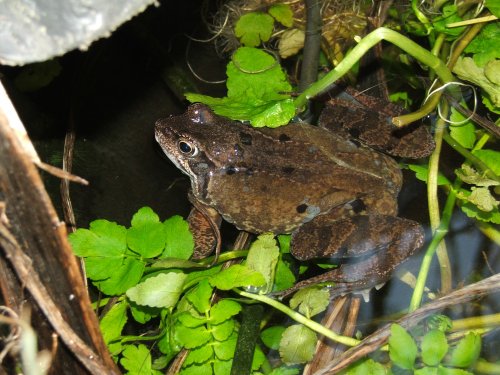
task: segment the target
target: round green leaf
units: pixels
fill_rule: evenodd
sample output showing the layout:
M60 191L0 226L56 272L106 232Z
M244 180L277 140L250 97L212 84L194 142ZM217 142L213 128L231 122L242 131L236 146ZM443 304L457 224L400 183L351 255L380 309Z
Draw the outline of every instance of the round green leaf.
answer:
M401 368L411 370L413 368L417 353L417 346L414 340L408 332L404 328L394 323L391 327L391 335L389 339L389 352L391 361Z
M283 333L279 350L282 360L287 364L294 364L305 363L311 360L314 354L317 338L316 333L303 325L299 324L297 325L293 325L287 328Z
M445 334L439 330L432 330L423 337L421 346L422 354L422 358L424 363L429 366L437 366L441 361L444 357L448 350L448 345Z
M453 366L464 368L471 366L477 359L479 355L481 348L481 339L480 335L470 332L460 341L451 354L451 358L449 364Z
M176 304L182 291L186 275L182 273L171 273L162 273L156 276L148 278L143 282L127 290L126 295L133 301L140 305L145 305L153 307L171 307Z

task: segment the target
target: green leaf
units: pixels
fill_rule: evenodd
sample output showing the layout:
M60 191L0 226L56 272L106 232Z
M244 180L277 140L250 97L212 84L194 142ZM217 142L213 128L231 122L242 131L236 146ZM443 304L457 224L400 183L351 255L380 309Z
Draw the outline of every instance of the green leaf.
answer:
M233 358L236 346L237 340L237 336L234 332L227 340L223 341L216 341L212 344L216 355L218 359L223 360L228 360Z
M233 288L239 287L254 286L259 287L265 284L265 278L259 273L239 264L235 264L215 275L210 278L211 285L221 290L229 290Z
M467 198L467 200L477 206L481 211L490 212L498 209L499 203L493 196L488 188L484 187L471 187L471 194Z
M295 114L295 109L289 93L293 90L288 81L285 73L274 57L259 49L247 47L241 47L233 55L232 60L227 66L227 84L228 92L226 98L215 98L203 95L188 93L185 97L192 102L201 102L210 106L218 114L236 120L249 121L255 126L263 126L274 127L287 124Z
M421 346L422 354L422 359L425 364L429 366L437 366L441 362L448 350L448 345L445 334L439 330L431 330L423 337Z
M161 273L156 276L150 277L143 282L130 289L126 292L128 298L140 305L145 305L153 307L163 307L167 308L172 307L176 304L182 291L186 275L182 273L171 273Z
M166 232L166 246L165 250L161 256L163 258L172 257L170 258L189 259L194 251L194 242L192 234L189 230L189 226L186 220L184 220L181 216L175 215L166 220L163 224Z
M127 230L122 226L106 220L97 220L90 223L89 229L79 229L69 236L69 240L76 255L85 257L86 271L87 275L102 292L108 295L116 295L123 294L127 289L136 284L142 276L145 265L142 261L135 259L135 255L128 251L126 242Z
M151 355L148 348L144 345L141 344L137 346L133 345L127 345L122 353L123 357L120 361L120 364L128 371L127 374L134 375L160 375L161 372L152 369Z
M271 7L268 12L273 18L284 26L288 28L292 26L293 24L293 13L289 5L287 4L276 4L272 6Z
M325 310L328 306L330 302L330 293L326 289L316 286L312 286L300 290L296 292L290 301L290 306L293 310L299 307L299 312L309 318Z
M404 369L410 370L413 369L417 353L417 346L414 340L404 328L396 324L391 324L391 335L389 339L389 353L391 361L398 366Z
M500 152L498 151L486 149L480 149L482 150L477 150L473 151L474 155L482 160L496 175L500 175Z
M415 174L416 178L426 183L427 183L428 177L428 166L424 165L410 164L408 164L408 168L413 171L415 172ZM440 185L451 185L450 181L440 172L438 173L438 177L437 184Z
M228 339L233 333L235 328L235 321L232 319L228 319L223 322L223 323L211 326L211 332L214 338L218 341L224 341Z
M432 329L436 329L441 331L446 332L452 328L452 321L448 316L440 314L434 314L429 317L427 322L428 326Z
M260 292L263 294L267 294L272 290L276 266L279 258L280 253L273 234L262 234L253 242L249 250L245 264L248 268L261 273L264 277L266 283L264 288Z
M235 26L235 34L240 40L243 45L251 47L257 47L261 42L265 42L270 39L273 29L274 21L272 17L267 14L259 12L251 12L240 17Z
M455 347L451 353L451 357L449 361L450 365L455 367L466 368L471 366L475 363L479 356L481 349L481 336L470 331L464 338L460 340L456 347Z
M457 13L457 6L451 4L445 5L442 9L443 13L442 15L433 19L433 25L435 29L438 33L442 33L449 36L447 40L452 40L456 37L460 35L465 29L465 27L458 27L448 28L447 25L451 23L459 22L463 20Z
M133 258L131 254L126 253L121 256L101 257L89 257L85 258L86 273L88 278L92 280L94 285L106 295L120 295L126 292L131 287L137 284L140 280L144 271L145 263Z
M279 291L287 289L293 286L296 282L296 278L294 274L290 269L288 265L281 259L279 259L276 269L275 282L275 286L274 290Z
M346 375L364 375L368 374L373 375L386 375L387 373L386 369L382 364L378 363L371 359L365 359L367 360L358 361L353 365L349 367L345 374Z
M484 67L488 61L500 58L500 51L497 46L500 42L500 26L498 22L491 22L483 27L480 33L474 37L474 39L467 46L464 51L467 53L472 53L474 61L479 67Z
M280 93L281 91L289 92L293 89L288 82L286 75L275 58L271 55L259 49L247 47L240 47L233 55L232 60L227 66L227 73L228 79L227 83L228 97L238 98L245 97L249 103L255 98L266 101L284 99L291 97Z
M441 366L440 367L439 365L437 374L440 375L474 375L474 373L464 370L456 368L449 368Z
M187 311L186 311L177 316L178 321L182 323L182 325L187 326L185 327L193 328L198 327L207 323L207 318L194 316Z
M188 349L195 348L205 344L210 341L212 337L210 332L207 328L203 326L192 328L186 327L180 324L176 324L175 327L174 336L176 341L183 346Z
M200 313L204 314L210 310L211 304L210 302L212 295L213 288L209 285L208 279L202 279L195 288L194 288L187 293L186 297L193 305L198 311Z
M112 355L116 355L122 351L122 346L120 340L114 343L110 343L120 338L123 328L127 321L127 301L120 301L111 307L111 308L104 316L99 323L105 344L107 345Z
M269 348L274 350L278 350L281 339L284 331L285 331L285 327L281 326L273 326L267 329L266 329L261 332L261 339L265 345Z
M225 321L231 317L237 314L241 311L241 305L234 301L227 299L222 299L210 309L210 322L213 324L219 324Z
M272 128L288 124L290 120L294 117L296 109L292 99L286 99L278 101L270 102L263 110L253 116L249 119L251 123L254 127L270 127Z
M498 0L486 0L485 2L485 6L489 9L492 14L499 18L500 18L500 2L499 4Z
M440 374L439 369L436 367L425 367L418 369L413 372L416 375L436 375Z
M262 365L266 360L266 357L261 348L257 345L255 348L254 354L251 367L253 371L257 371Z
M317 338L316 333L310 329L301 324L297 324L289 327L284 331L280 343L279 351L282 359L286 364L296 364L309 362L312 358L314 354Z
M486 222L490 222L496 224L500 224L500 213L497 207L491 211L487 212L480 210L477 206L470 202L466 202L460 206L462 210L468 217L477 219L478 220Z
M210 363L204 363L200 365L196 365L188 366L182 369L179 373L179 375L209 375L213 374L212 367Z
M213 365L215 375L229 375L231 374L232 364L232 358L231 360L223 361L224 360L215 361ZM202 374L205 375L205 373Z
M285 366L281 366L277 368L272 369L274 370L270 372L269 375L297 375L301 372L300 371L299 369L295 367L295 368Z
M450 124L450 136L454 139L463 147L470 149L474 146L476 139L475 131L475 127L473 123L469 121L462 124L456 125ZM450 120L455 123L459 124L466 119L463 115L454 108L451 108Z
M205 345L198 348L190 350L189 353L186 358L183 365L188 366L194 363L199 364L206 362L211 359L213 358L214 354L213 347L210 345Z
M85 229L79 229L69 235L69 240L76 255L82 257L101 257L122 256L125 252L127 248L126 239L126 228L113 222L105 220L95 220L90 223L89 230Z
M500 185L500 182L489 178L475 170L472 166L464 163L460 169L455 170L456 175L464 182L468 184L480 186L484 187L495 186Z
M152 258L157 256L164 250L165 246L166 237L163 225L161 223L157 214L149 207L143 207L134 215L131 222L132 226L127 231L127 243L130 249L146 258Z
M491 60L483 67L477 66L473 59L469 57L459 57L453 69L453 71L459 78L473 83L479 86L486 91L490 99L494 106L499 107L500 105L500 84L498 81L500 76L498 60ZM485 74L491 70L493 73Z
M277 237L280 248L281 254L290 253L290 249L291 235L278 235Z
M142 324L144 324L154 317L159 315L160 311L159 309L150 307L148 306L141 306L131 301L129 302L130 310L134 319L138 322Z

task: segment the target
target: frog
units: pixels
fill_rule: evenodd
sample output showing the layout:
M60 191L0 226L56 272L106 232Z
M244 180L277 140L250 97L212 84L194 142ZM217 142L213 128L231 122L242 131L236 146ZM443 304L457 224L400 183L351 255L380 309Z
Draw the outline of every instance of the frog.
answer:
M241 230L253 233L291 234L290 252L296 258L303 261L321 259L338 261L338 266L320 275L296 284L288 293L310 284L329 282L333 284L337 295L378 286L388 280L396 267L420 248L424 241L424 230L418 222L398 216L397 198L402 185L402 171L394 158L376 149L381 147L377 139L375 148L353 137L354 130L345 124L342 131L333 131L330 126L339 120L333 108L347 110L363 103L351 104L343 107L336 103L325 108L317 126L299 122L276 128L256 127L215 114L206 104L196 103L189 106L186 113L158 120L155 125L155 138L163 151L176 167L189 177L191 184L190 199L196 206L211 213L218 213L225 220ZM396 129L393 137L389 131L385 142L401 156L402 144L416 144L410 131L399 135ZM428 132L419 128L415 134L432 150L432 138ZM418 151L409 151L411 157L422 157L430 153L417 146ZM368 127L356 133L358 137L374 130ZM379 116L370 116L380 122Z

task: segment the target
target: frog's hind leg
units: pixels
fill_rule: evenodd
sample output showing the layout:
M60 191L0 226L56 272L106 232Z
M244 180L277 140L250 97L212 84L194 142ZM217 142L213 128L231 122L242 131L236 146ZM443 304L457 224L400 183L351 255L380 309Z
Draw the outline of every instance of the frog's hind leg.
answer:
M292 254L300 259L310 259L318 256L340 258L338 267L323 274L298 284L303 286L321 282L334 282L339 293L369 288L385 282L390 278L395 268L422 246L424 237L423 229L417 222L393 216L373 214L348 217L333 221L327 217L315 223L313 221L304 225L292 237ZM308 251L296 250L305 247Z

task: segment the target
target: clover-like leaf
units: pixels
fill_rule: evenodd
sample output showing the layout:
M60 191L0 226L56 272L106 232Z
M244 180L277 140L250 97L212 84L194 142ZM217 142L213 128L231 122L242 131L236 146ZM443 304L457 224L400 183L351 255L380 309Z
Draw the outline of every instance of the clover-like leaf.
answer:
M290 326L283 332L281 341L280 342L279 352L282 359L286 364L296 364L309 362L312 358L314 354L317 338L316 333L303 325L299 324Z
M151 258L159 255L165 249L166 234L163 226L159 219L158 215L149 207L143 207L132 217L132 226L127 231L127 243L130 249L146 258Z
M325 310L328 306L330 302L330 293L326 289L316 286L312 286L300 290L296 292L290 301L290 306L293 310L299 307L299 312L309 318Z
M287 4L273 4L269 9L269 14L280 23L284 26L287 27L291 27L293 24L293 13L289 5Z
M272 33L274 21L272 17L267 14L259 12L251 12L240 17L235 26L235 34L240 40L243 45L251 47L256 47L262 42L267 42L270 38Z
M137 346L133 345L127 345L122 353L123 357L120 361L121 365L126 369L128 374L139 375L161 375L161 372L156 370L152 369L152 361L150 351L145 345L141 344Z
M439 330L431 330L423 337L421 345L422 355L422 359L425 364L429 366L437 366L442 360L446 354L448 350L448 345L445 334Z
M475 363L479 356L481 349L481 336L475 333L469 332L464 338L460 340L458 344L451 353L451 357L449 363L452 366L463 368L468 367Z
M180 215L175 215L166 220L163 224L165 229L166 239L166 246L165 250L160 257L166 258L167 257L182 259L189 259L193 253L194 247L194 241L187 222Z
M264 295L272 290L272 289L276 267L279 257L279 249L273 234L262 234L253 242L249 250L245 265L251 269L259 272L263 275L266 282L266 287L261 291Z
M241 305L235 301L227 299L222 299L210 309L210 322L213 324L219 324L225 321L231 317L237 314L241 311Z
M237 264L235 264L215 275L210 278L210 284L221 290L227 290L238 287L249 286L254 286L258 287L265 284L265 279L259 272L252 270L245 266Z
M112 355L116 355L122 351L122 345L120 341L112 343L111 342L118 339L121 335L123 328L127 321L127 305L126 301L120 301L111 307L111 308L104 316L99 323L105 344L107 345Z
M268 328L261 332L261 339L265 345L271 349L278 350L279 346L283 333L284 332L286 328L282 326L273 326L269 328Z
M394 364L404 369L410 370L413 369L418 349L416 343L409 333L402 327L396 324L391 324L391 335L389 339L389 355Z

